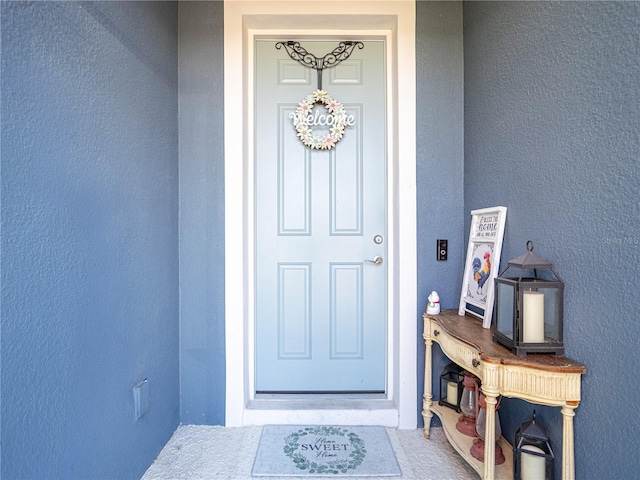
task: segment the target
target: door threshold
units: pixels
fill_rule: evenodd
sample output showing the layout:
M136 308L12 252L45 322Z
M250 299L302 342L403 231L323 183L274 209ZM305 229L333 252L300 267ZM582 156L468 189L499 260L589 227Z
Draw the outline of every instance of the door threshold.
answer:
M396 403L384 394L337 395L333 394L302 395L261 394L248 402L244 410L243 421L244 425L288 424L295 425L380 425L390 427L399 427L399 412Z
M289 400L334 400L332 401L341 400L386 400L388 396L384 393L366 393L350 392L348 393L256 393L255 400L280 400L284 401Z

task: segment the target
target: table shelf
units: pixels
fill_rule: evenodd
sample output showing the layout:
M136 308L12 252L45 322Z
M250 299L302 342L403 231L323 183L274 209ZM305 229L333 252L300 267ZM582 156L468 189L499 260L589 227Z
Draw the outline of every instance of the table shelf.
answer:
M463 434L456 429L456 424L460 414L449 408L433 403L430 410L437 415L440 419L446 436L449 442L454 448L477 473L482 477L484 470L484 463L476 459L470 452L474 438ZM498 441L505 457L505 463L495 466L495 480L513 480L513 448L503 436Z

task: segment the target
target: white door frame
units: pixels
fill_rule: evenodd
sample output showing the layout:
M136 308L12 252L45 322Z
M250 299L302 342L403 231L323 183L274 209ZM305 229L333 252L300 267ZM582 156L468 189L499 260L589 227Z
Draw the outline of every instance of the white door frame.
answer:
M226 426L275 424L372 424L410 428L417 426L417 358L416 187L415 9L415 0L355 0L337 2L312 0L266 1L225 0L224 13L225 201L225 340L226 362ZM385 37L387 42L388 214L388 234L389 308L387 399L343 399L329 402L307 397L292 401L254 399L254 285L253 111L254 40L258 37L275 35L288 39L328 36L349 38Z

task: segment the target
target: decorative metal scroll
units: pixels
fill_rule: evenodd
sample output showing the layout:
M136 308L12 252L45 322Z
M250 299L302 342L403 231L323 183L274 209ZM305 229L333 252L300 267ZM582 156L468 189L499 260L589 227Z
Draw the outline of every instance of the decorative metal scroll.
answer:
M364 46L363 42L346 41L340 42L336 48L322 57L317 57L309 52L299 44L301 42L291 41L275 43L276 48L279 49L284 46L290 58L298 62L308 68L312 68L317 71L318 85L318 89L322 91L322 72L324 69L334 67L344 60L348 59L356 47L363 50Z

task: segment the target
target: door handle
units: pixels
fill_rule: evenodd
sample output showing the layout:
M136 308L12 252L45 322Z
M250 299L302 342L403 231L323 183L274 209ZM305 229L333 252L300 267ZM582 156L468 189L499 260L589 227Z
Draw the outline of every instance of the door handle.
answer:
M383 263L383 258L380 256L375 256L372 260L366 259L363 261L366 263L372 263L376 265L379 265Z

